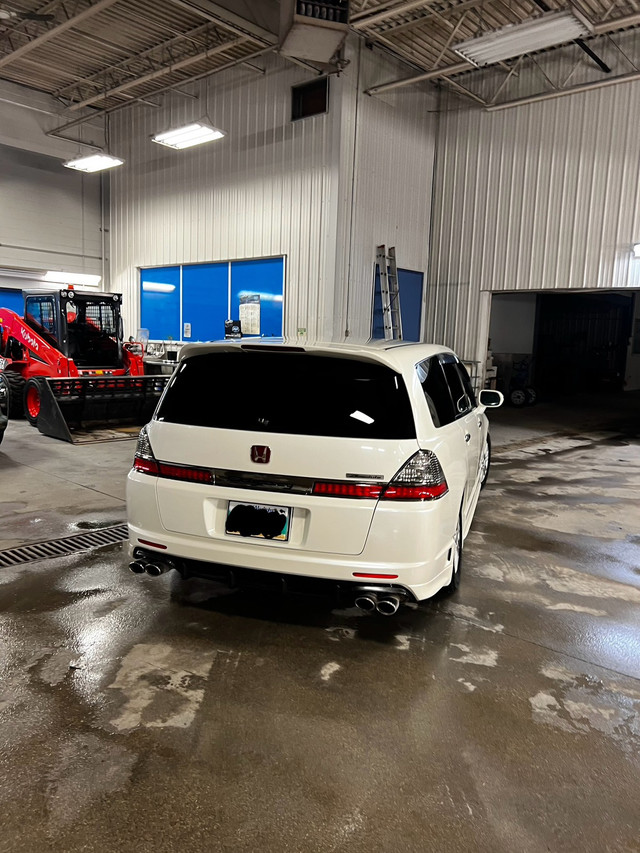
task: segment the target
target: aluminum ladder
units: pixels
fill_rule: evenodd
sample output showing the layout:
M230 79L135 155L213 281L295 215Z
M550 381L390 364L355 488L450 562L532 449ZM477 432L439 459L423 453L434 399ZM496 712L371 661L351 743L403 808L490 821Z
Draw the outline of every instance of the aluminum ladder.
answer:
M385 245L379 245L376 252L376 263L379 270L382 307L384 335L385 340L403 340L397 268L396 262L395 247L389 247L388 254Z

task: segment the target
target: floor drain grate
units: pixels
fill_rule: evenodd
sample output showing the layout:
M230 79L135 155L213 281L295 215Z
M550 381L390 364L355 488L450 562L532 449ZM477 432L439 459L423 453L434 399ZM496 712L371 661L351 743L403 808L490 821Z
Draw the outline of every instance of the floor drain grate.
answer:
M7 568L26 563L68 555L78 552L102 547L120 542L128 538L128 528L126 524L105 528L55 540L25 545L10 549L0 550L0 568Z

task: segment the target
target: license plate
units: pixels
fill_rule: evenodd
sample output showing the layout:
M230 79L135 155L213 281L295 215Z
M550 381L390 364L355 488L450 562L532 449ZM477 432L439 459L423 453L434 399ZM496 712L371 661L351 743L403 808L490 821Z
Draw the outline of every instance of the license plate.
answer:
M291 511L290 507L268 505L252 504L230 501L225 527L225 532L230 535L235 535L247 538L256 538L280 541L287 541L289 537Z

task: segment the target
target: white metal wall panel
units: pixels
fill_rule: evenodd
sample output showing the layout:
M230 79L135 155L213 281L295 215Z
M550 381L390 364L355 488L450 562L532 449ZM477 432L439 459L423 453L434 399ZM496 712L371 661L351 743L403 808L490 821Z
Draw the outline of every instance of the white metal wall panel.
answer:
M426 277L434 153L437 127L435 94L414 90L401 90L383 96L371 97L362 93L370 87L406 73L402 66L367 49L360 42L350 46L350 65L343 82L342 126L345 145L341 174L351 203L343 211L344 217L337 234L348 244L338 258L344 265L336 274L349 282L348 315L345 319L351 336L366 338L370 333L376 245L395 246L399 267L424 272Z
M482 357L487 343L479 336L487 318L479 318L483 292L618 288L637 287L639 272L631 257L631 246L640 233L640 83L632 83L493 113L473 109L444 112L439 140L428 317L432 334L455 346L469 358ZM489 300L484 298L485 312L489 310Z
M142 266L286 255L285 334L296 335L298 328L307 328L309 336L326 337L333 327L333 262L335 251L335 230L329 226L331 190L337 179L330 114L290 122L290 86L309 79L309 73L274 58L262 59L268 71L263 77L247 69L232 69L201 83L197 102L173 94L166 110L130 110L115 119L112 129L112 149L126 159L126 165L114 174L112 189L112 274L113 289L126 292L129 327L134 329L139 317L137 269ZM228 134L223 140L189 150L173 151L149 142L153 133L205 117Z
M113 152L124 157L126 165L113 173L112 287L126 293L130 330L138 323L137 271L138 267L281 255L286 255L285 334L293 336L305 328L309 337L342 338L348 323L351 334L368 335L370 330L375 246L383 242L397 247L400 266L426 272L431 180L435 139L433 100L421 92L404 92L382 99L362 95L364 88L399 73L398 65L364 49L359 62L357 45L348 47L351 62L342 76L330 80L329 114L291 123L290 118L290 86L310 79L309 74L276 58L261 59L268 71L263 77L245 69L232 69L201 84L198 103L173 94L166 110L134 109L114 117L111 132ZM152 133L202 117L206 112L209 120L229 134L223 141L185 151L172 151L150 143Z
M38 154L0 145L0 266L43 270L52 269L103 275L100 189L100 177L80 174L64 168L60 160Z

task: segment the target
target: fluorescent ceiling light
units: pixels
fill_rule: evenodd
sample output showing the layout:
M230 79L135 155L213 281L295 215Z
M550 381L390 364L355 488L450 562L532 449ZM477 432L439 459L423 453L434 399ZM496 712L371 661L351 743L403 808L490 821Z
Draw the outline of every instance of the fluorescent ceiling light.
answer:
M519 24L513 24L453 46L453 50L472 64L479 67L489 65L500 61L568 42L592 34L589 22L575 10L566 10L559 12L552 12L525 21Z
M225 136L224 132L218 129L202 123L194 123L187 126L165 132L152 137L152 141L162 145L176 149L182 149L219 139Z
M64 163L64 167L86 172L95 172L111 168L122 165L124 161L115 157L101 153L97 153L92 155L81 157Z
M100 283L101 279L100 275L83 274L60 271L48 271L45 275L43 280L49 282L53 282L70 285L81 285L93 287L97 287Z

